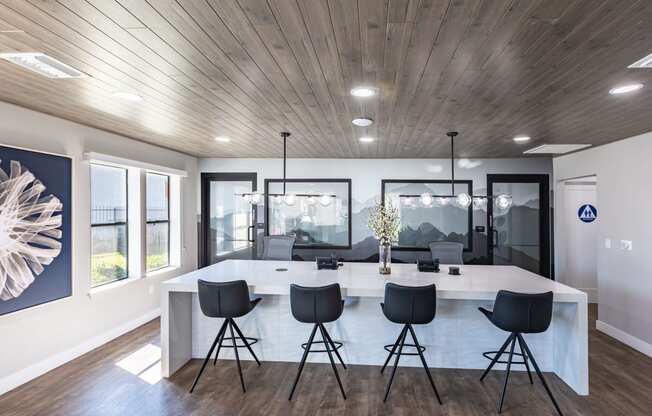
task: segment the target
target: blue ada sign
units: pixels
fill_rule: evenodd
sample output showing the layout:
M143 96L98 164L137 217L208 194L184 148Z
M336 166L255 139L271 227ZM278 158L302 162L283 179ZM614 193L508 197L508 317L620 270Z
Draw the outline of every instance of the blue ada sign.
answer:
M592 205L588 204L584 204L579 208L578 213L578 217L582 222L589 223L594 222L597 218L597 209Z

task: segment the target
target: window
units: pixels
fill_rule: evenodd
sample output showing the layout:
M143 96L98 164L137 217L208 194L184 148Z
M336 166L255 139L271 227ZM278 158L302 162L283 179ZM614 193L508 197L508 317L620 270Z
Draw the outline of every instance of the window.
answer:
M170 262L170 237L169 186L169 176L153 173L146 173L146 270L151 271L169 266Z
M91 283L93 287L123 279L128 278L128 240L127 209L127 169L97 164L90 164L91 182Z
M418 197L411 199L410 204L406 204L405 198L399 198L399 195L419 195L426 193L433 195L451 195L451 182L447 180L382 180L382 197L384 201L391 201L394 207L398 208L401 220L401 230L396 248L410 250L428 250L429 243L435 241L446 241L463 243L466 251L472 250L472 213L473 205L466 207L460 207L453 199L443 204L436 200L431 206L423 206L420 202ZM472 181L466 180L455 180L455 195L463 192L470 195L472 191Z
M283 194L283 181L279 179L269 179L265 180L266 235L292 235L296 237L295 247L316 248L351 248L351 179L286 179L286 194L292 194L296 196L293 204L289 205L273 194ZM328 203L322 204L320 198L310 197L310 195L325 195L335 196L328 199Z

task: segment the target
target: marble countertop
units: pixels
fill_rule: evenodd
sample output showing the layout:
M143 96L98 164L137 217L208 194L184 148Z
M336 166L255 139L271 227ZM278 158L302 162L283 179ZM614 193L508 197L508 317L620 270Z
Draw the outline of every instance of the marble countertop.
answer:
M162 289L169 292L197 292L197 279L216 281L246 280L252 293L259 294L288 295L291 283L307 286L319 286L338 282L341 286L343 296L362 297L383 297L385 283L391 282L403 285L418 286L432 283L436 284L438 297L444 299L475 300L493 300L499 290L509 290L517 292L534 293L553 291L555 302L587 302L586 293L548 279L515 266L462 265L460 276L448 276L448 265L441 265L441 273L419 272L415 264L392 264L392 273L388 276L379 275L377 263L346 263L337 270L317 270L315 262L288 261L240 260L227 260L163 282ZM281 268L288 271L275 271Z

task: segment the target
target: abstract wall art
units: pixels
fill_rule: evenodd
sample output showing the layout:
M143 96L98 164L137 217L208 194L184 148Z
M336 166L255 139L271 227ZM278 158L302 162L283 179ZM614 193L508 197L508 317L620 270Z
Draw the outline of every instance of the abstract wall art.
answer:
M72 164L70 158L8 147L0 146L0 315L70 296L72 291L71 272L71 184Z

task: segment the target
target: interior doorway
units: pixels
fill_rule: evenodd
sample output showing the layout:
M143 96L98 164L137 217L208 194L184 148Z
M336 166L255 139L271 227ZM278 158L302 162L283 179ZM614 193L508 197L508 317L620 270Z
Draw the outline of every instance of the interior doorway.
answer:
M597 188L598 184L596 175L574 179L564 180L558 183L556 194L558 201L556 205L556 214L557 230L556 235L557 281L586 292L590 303L597 302L597 255L599 240L598 232L599 216L599 207L597 203Z

